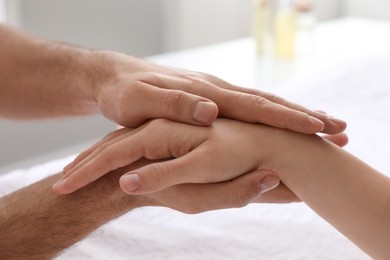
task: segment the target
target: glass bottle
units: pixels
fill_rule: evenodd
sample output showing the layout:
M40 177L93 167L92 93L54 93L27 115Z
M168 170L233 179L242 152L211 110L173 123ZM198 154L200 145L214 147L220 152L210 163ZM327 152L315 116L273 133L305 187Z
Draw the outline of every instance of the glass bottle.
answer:
M277 57L286 59L294 57L295 51L296 25L296 13L294 9L293 2L292 0L279 0L277 4L277 8L275 18L275 52Z

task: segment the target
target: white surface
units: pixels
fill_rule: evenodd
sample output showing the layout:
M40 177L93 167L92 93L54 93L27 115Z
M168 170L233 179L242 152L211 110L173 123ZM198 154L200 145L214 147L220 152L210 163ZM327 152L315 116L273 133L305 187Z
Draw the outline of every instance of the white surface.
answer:
M191 50L160 55L151 57L151 61L171 66L206 72L220 77L228 81L242 86L269 90L273 90L272 86L292 77L305 77L311 74L348 60L367 57L380 56L390 54L390 23L356 18L347 18L319 24L313 34L313 48L311 54L297 55L293 60L274 60L270 58L256 57L254 43L250 38L242 39Z
M163 28L164 36L163 41L164 51L168 51L192 48L198 46L202 46L218 42L239 38L250 35L251 21L251 1L233 0L215 0L211 1L207 0L164 0L162 7L165 12L163 14Z
M6 21L5 6L4 0L0 0L0 22L4 22Z
M387 0L369 0L371 1L363 0L345 0L344 9L345 15L354 16L358 16L375 19L383 19L390 20L390 2Z

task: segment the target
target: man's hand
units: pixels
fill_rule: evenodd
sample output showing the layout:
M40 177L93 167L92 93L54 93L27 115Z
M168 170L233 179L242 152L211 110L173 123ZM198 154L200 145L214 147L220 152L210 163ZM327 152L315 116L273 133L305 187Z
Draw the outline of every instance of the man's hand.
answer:
M179 183L205 183L226 181L259 169L273 169L274 156L270 155L277 150L278 129L259 125L249 124L231 120L219 119L211 127L201 127L193 126L158 118L134 130L123 128L112 133L80 155L68 166L64 170L64 175L61 181L54 186L54 190L63 194L70 193L97 179L110 171L127 165L143 157L152 160L178 158L166 162L154 163L126 174L121 179L121 186L124 191L135 194L151 193ZM345 145L347 141L345 134L339 134L328 138L338 145ZM273 187L272 182L268 186Z
M110 120L127 127L136 127L150 119L161 118L196 125L210 125L218 116L254 123L260 123L310 134L318 132L333 133L341 132L346 126L344 122L296 105L270 94L235 86L213 76L201 73L168 68L126 55L114 52L89 50L31 36L6 26L0 25L0 95L0 116L15 119L38 119L92 114L100 112Z
M113 52L92 52L92 68L100 68L91 71L90 75L93 93L101 113L111 120L123 126L130 127L137 127L149 119L158 118L164 118L179 122L197 125L208 125L214 121L217 116L229 118L252 123L261 123L280 128L284 128L303 133L311 134L323 131L330 134L342 132L346 126L345 122L318 112L312 111L271 94L235 86L216 77L207 74L163 67L140 59Z

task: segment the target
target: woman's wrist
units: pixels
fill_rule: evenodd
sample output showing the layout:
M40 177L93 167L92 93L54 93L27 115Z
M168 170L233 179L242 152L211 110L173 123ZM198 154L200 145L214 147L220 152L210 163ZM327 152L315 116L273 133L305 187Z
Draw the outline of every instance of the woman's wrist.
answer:
M278 141L278 149L275 149L273 157L276 161L273 165L275 166L274 171L277 172L281 179L289 188L293 188L298 191L302 188L306 191L314 183L322 182L322 178L326 178L323 174L328 170L327 166L337 167L339 164L339 155L341 148L316 135L306 135L283 130L279 130Z
M349 153L319 137L313 136L308 136L285 132L284 137L280 138L280 151L276 158L280 163L276 164L275 170L285 185L322 217L374 258L381 259L389 253L388 246L390 222L386 221L390 212L388 205L390 194L389 188L390 182L389 178L381 174Z

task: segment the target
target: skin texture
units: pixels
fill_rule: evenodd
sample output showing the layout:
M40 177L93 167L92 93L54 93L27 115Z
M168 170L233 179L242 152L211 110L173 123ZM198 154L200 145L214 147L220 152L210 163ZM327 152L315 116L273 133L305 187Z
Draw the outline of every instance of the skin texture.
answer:
M390 179L325 139L315 135L306 135L262 125L249 124L220 118L211 127L196 127L160 119L151 122L135 130L120 130L80 156L68 170L61 183L53 187L58 192L69 192L78 185L78 179L82 182L96 176L83 174L83 167L89 172L104 174L104 167L115 167L143 156L150 158L177 158L164 162L157 162L128 172L120 178L120 185L128 194L145 194L183 183L201 183L218 182L231 179L251 171L260 171L264 169L277 173L281 181L290 191L303 201L368 254L376 259L387 259L390 254L388 243L390 239ZM345 136L340 135L329 138L340 143L346 141ZM98 167L103 167L100 173Z
M226 117L248 122L258 122L309 134L322 131L330 134L342 132L346 126L345 122L305 108L268 93L238 87L213 76L202 73L168 68L133 57L115 52L91 50L59 43L31 36L0 24L0 116L12 119L39 119L57 117L65 117L101 113L110 120L127 127L137 127L152 118L164 118L195 125L207 125L214 121L217 116Z
M35 37L0 24L0 116L9 119L25 120L54 118L87 115L101 113L110 120L127 127L136 127L153 118L165 118L194 125L209 125L219 116L252 123L261 123L309 134L321 132L333 134L342 132L346 126L345 122L307 109L270 94L238 87L208 74L167 68L127 55L114 52L90 50ZM217 176L210 184L188 184L172 185L168 188L155 188L158 192L145 195L128 195L122 192L118 185L120 176L136 168L143 167L145 162L135 162L128 169L118 169L70 195L63 196L53 193L50 187L58 180L59 176L52 177L0 198L0 234L7 234L7 239L0 239L0 259L45 259L50 258L84 237L101 225L136 207L147 206L164 206L190 213L196 213L214 209L244 206L263 192L279 184L278 178L273 171L259 171L255 168L240 169L244 175L236 178L230 173L230 180L222 181L222 175ZM282 184L260 197L260 201L273 202L284 202L300 200L286 185Z
M135 208L147 206L158 206L167 207L190 214L194 214L206 211L227 208L242 207L251 202L276 202L297 201L298 199L289 192L285 185L281 185L266 194L260 196L261 192L259 184L266 176L276 175L268 171L255 171L238 178L229 181L209 184L188 184L176 185L156 193L145 195L129 195L123 192L118 185L120 176L131 169L141 167L152 162L145 160L140 160L135 163L124 168L116 170L85 187L67 196L60 196L51 190L52 184L58 180L61 174L55 175L19 190L0 199L0 234L2 234L0 241L0 259L50 259L83 238L102 225L114 219Z

